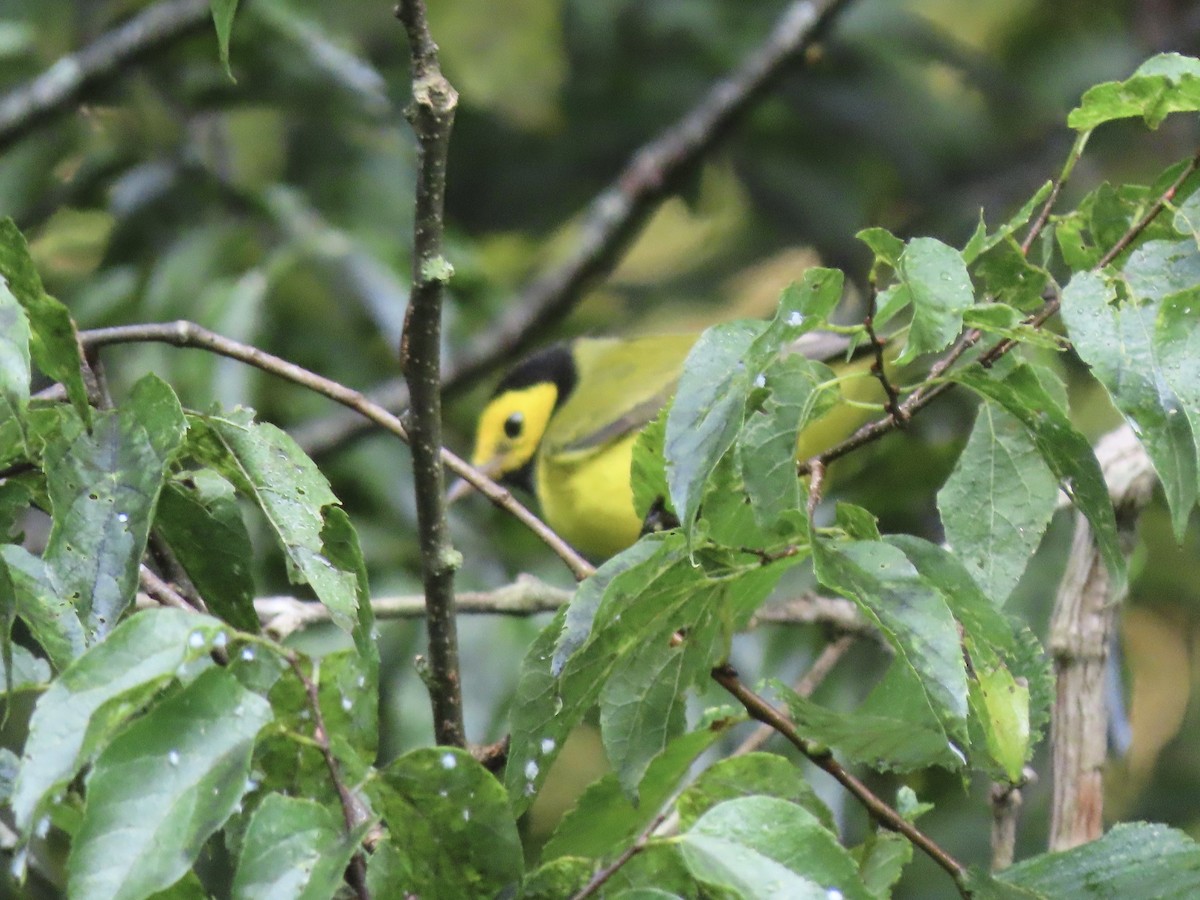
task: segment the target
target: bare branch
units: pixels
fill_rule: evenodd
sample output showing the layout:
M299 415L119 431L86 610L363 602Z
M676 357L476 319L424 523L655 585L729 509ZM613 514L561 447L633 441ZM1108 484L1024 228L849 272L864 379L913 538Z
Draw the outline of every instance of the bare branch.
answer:
M637 151L610 185L594 198L582 216L579 242L566 260L528 285L511 305L506 316L471 345L443 374L444 392L457 392L505 361L528 349L538 332L564 317L587 291L607 275L644 224L681 181L786 69L803 64L805 52L822 38L850 0L797 1L788 5L767 37L729 75L713 84L704 97L683 117ZM361 421L335 420L310 422L296 436L308 453L326 452L363 429ZM402 408L408 397L396 383L376 387L372 394L391 409Z
M408 432L397 417L355 390L260 349L225 337L186 320L172 322L128 325L79 332L81 345L87 348L126 343L153 342L200 349L243 362L320 394L354 411L408 443ZM441 452L445 465L493 503L518 519L558 555L577 580L582 580L595 569L554 532L502 487L444 448Z
M78 100L90 87L113 76L138 58L188 36L211 22L210 0L164 0L145 9L121 25L102 35L91 44L77 52L60 58L42 74L0 98L0 150L6 149L44 121Z
M413 101L405 111L417 139L418 159L415 198L412 285L400 347L400 361L412 401L409 419L419 541L426 603L429 650L428 688L433 709L435 739L439 744L466 747L453 587L454 576L463 558L453 549L446 512L444 468L442 463L440 357L442 305L445 285L453 270L443 255L444 209L447 158L458 95L440 71L436 45L429 32L423 0L401 0L396 12L407 33L410 47Z

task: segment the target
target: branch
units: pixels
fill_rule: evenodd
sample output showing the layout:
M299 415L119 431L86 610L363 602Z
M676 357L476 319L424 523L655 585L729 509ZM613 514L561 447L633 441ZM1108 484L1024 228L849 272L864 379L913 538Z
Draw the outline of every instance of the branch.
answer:
M791 722L764 699L741 682L736 671L727 665L712 669L712 678L742 704L751 717L770 726L784 737L814 764L829 774L851 793L879 825L903 835L954 878L964 896L968 896L960 883L967 873L965 868L940 846L876 795L863 783L839 764L827 749L817 749L801 736Z
M825 627L833 636L872 639L887 648L880 633L859 613L853 603L843 598L807 594L791 599L767 604L747 623L747 631L766 625L817 625ZM531 576L523 575L514 583L491 591L458 593L455 598L457 614L501 615L522 617L557 611L571 600L573 592L548 585ZM289 596L260 597L254 601L255 610L265 630L278 640L311 626L332 621L329 609L321 603ZM371 600L374 616L381 620L422 618L427 614L424 595L377 596Z
M342 779L339 764L332 750L320 705L319 690L316 680L305 673L299 656L290 652L285 658L301 682L312 714L314 726L313 738L323 757L341 804L346 831L350 833L367 818L361 803ZM361 849L354 854L346 871L346 879L360 900L372 900L367 884L366 861ZM314 672L319 672L319 663L314 662Z
M1107 712L1103 688L1110 636L1121 597L1113 591L1106 564L1101 560L1086 519L1079 513L1070 556L1058 591L1050 625L1049 646L1054 659L1057 693L1051 724L1053 787L1049 850L1065 850L1099 837L1103 829L1103 769L1107 753ZM1096 449L1118 516L1118 531L1124 551L1132 548L1137 517L1150 498L1157 479L1146 453L1128 424L1101 439Z
M406 442L410 439L403 423L394 415L351 388L252 346L227 338L186 320L172 322L118 326L80 332L78 336L84 348L97 348L115 344L149 342L201 349L242 362L306 388L351 409ZM583 580L595 570L592 566L501 486L444 448L441 453L444 464L493 503L518 519L545 543L567 566L577 580Z
M120 72L134 60L190 35L211 21L210 0L165 0L145 9L121 25L107 32L78 52L61 57L43 73L0 98L0 151L8 148L42 122L63 110L82 96L86 90Z
M850 0L797 1L788 5L765 40L727 76L713 84L698 104L651 142L637 150L611 184L594 198L582 216L579 241L570 257L526 286L510 307L508 314L468 347L443 375L444 392L456 393L505 361L528 349L537 332L562 319L589 289L607 276L646 221L688 173L790 66L803 65L805 52L822 38ZM362 423L347 420L314 421L305 426L300 443L311 454L327 451L362 430ZM391 383L377 387L372 393L392 409L400 409L408 399L398 385Z
M441 323L444 286L453 272L443 253L445 178L450 136L459 95L440 71L437 50L429 31L423 0L402 0L396 11L407 32L411 56L413 101L405 110L418 142L413 245L412 286L400 346L400 361L412 402L409 420L418 530L426 604L430 667L427 680L433 711L435 737L439 744L466 747L453 587L454 576L463 559L451 544L445 501L445 479L442 461L440 359Z

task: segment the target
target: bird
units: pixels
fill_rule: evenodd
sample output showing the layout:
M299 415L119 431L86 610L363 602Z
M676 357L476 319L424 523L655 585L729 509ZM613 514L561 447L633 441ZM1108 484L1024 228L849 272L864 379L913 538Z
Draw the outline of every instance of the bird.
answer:
M509 487L521 488L537 498L545 522L573 547L593 559L605 560L637 541L644 523L635 510L630 478L633 447L641 431L673 397L686 357L700 335L693 333L624 338L582 337L552 345L521 360L501 379L479 417L471 465ZM830 361L846 353L850 339L836 333L815 331L804 335L792 349L818 361ZM800 436L798 456L806 459L849 435L867 416L856 407L851 422L843 412L836 426L812 441L810 425ZM875 378L862 378L850 382L866 386L843 391L864 402L882 399L882 387ZM868 365L861 357L854 362L832 364L836 372L850 365L866 372ZM837 409L826 416L838 417Z

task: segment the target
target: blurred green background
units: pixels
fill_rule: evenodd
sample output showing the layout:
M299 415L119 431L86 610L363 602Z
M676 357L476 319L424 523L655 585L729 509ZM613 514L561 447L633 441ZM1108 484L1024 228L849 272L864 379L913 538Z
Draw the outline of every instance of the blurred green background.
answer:
M0 210L25 230L50 292L68 304L81 327L187 318L364 390L396 376L396 349L409 277L414 146L402 109L408 97L407 46L389 0L244 0L233 29L232 81L223 73L210 25L154 50L0 153ZM766 313L784 285L814 263L839 266L861 290L870 258L853 234L871 224L962 245L981 217L995 225L1059 170L1072 140L1064 116L1089 84L1124 77L1155 51L1200 52L1200 8L1180 0L861 0L851 3L807 68L795 67L753 108L657 214L615 273L546 341L562 335L697 329L720 319ZM446 358L453 360L494 321L523 285L570 250L585 203L613 179L636 148L679 117L766 35L784 3L707 0L653 4L626 0L438 0L429 9L445 72L461 94L448 179L448 255L456 269L446 312ZM1200 837L1200 704L1189 702L1195 671L1200 542L1195 529L1178 549L1158 505L1143 520L1131 602L1123 617L1126 689L1132 700L1132 743L1108 779L1110 817L1162 820ZM318 460L360 530L375 594L411 593L420 589L407 451L393 439L370 434L321 450ZM840 467L855 474L845 494L877 511L885 528L939 536L933 497L965 438L972 410L965 397L950 395L907 430ZM103 359L116 394L149 369L169 380L188 407L245 404L304 439L332 412L329 402L232 362L189 350L132 345L106 351ZM0 91L10 90L150 4L132 0L0 0ZM468 733L479 742L502 736L518 661L540 622L478 617L461 621ZM454 537L466 560L462 589L497 587L525 571L566 586L569 576L536 541L476 497L453 509ZM1155 134L1130 125L1107 126L1095 136L1061 206L1106 180L1144 182L1197 146L1196 121L1171 119ZM385 624L383 758L432 740L428 704L412 663L424 640L419 624ZM934 772L908 782L938 808L923 824L952 854L978 864L989 858L986 788ZM817 630L776 627L739 638L734 661L748 676L796 677L823 644ZM1043 636L1071 527L1060 515L1010 608ZM530 828L550 828L554 808L601 766L596 742L581 734ZM837 668L817 697L831 704L855 702L881 670L878 650L864 644ZM1080 424L1093 437L1115 424L1113 411L1076 362L1063 358ZM1043 780L1027 791L1018 856L1044 849L1048 789L1044 753L1036 763ZM447 442L465 451L486 382L448 406ZM918 858L897 895L930 898L950 890L943 875ZM814 780L854 836L865 827L862 815L819 774ZM263 541L262 594L289 592L283 564ZM333 636L316 632L299 639L310 648L326 647Z

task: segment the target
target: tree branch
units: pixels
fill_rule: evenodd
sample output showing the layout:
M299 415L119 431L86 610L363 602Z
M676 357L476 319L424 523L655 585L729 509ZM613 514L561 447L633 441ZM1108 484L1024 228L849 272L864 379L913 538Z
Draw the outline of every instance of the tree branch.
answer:
M1049 850L1066 850L1099 837L1103 829L1103 768L1107 753L1107 715L1104 686L1109 640L1121 597L1116 595L1086 519L1079 513L1072 548L1051 616L1049 646L1054 659L1057 694L1051 721L1053 785ZM1101 439L1096 449L1118 516L1118 531L1124 551L1132 549L1137 518L1151 496L1157 478L1146 453L1128 424Z
M211 22L210 0L164 0L145 9L121 25L103 34L87 47L58 59L52 66L30 81L12 90L0 100L0 150L6 149L47 119L58 113L77 100L91 87L115 75L136 59L185 37Z
M124 343L151 342L200 349L243 362L320 394L356 412L404 441L409 442L407 430L397 417L355 390L260 349L225 337L186 320L172 322L117 326L80 332L78 336L85 349ZM578 581L591 574L594 568L537 517L512 496L510 492L444 448L441 453L445 465L493 503L518 519L545 543L567 566Z
M816 749L798 733L793 723L760 696L742 683L736 671L727 664L713 669L712 678L738 700L752 717L776 730L812 762L829 774L851 793L879 825L904 836L954 878L964 896L968 896L960 883L967 870L940 846L876 795L863 783L839 764L827 749Z
M500 364L527 350L538 332L563 318L587 291L607 275L644 224L681 181L788 67L803 63L804 53L822 38L850 0L796 1L787 6L768 36L729 75L713 84L703 98L684 116L635 153L613 182L593 199L582 216L579 241L570 257L526 286L504 317L471 345L443 374L444 393L460 391ZM362 423L348 419L315 421L304 426L297 439L312 454L325 452L364 429ZM398 383L390 383L373 388L372 395L391 409L401 409L408 399Z
M410 46L413 102L405 110L417 139L418 159L415 198L412 285L400 346L400 362L412 401L409 419L419 541L427 611L426 621L429 640L429 672L426 681L433 709L435 739L439 744L466 747L452 581L463 557L452 546L445 505L445 479L442 461L440 359L443 289L453 270L443 255L445 180L449 142L459 95L440 71L436 46L429 31L423 0L402 0L395 13L406 29Z

